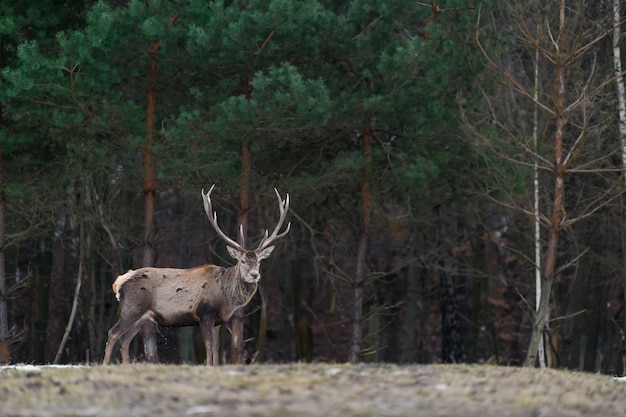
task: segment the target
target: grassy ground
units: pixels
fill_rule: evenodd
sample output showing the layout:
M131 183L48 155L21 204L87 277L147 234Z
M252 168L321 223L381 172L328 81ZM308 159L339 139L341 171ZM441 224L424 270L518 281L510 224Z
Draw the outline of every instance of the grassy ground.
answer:
M626 409L626 384L607 376L560 371L486 366L454 365L430 365L426 366L297 364L284 365L254 365L245 367L225 366L221 367L148 365L54 368L50 367L0 368L0 416L176 416L229 415L262 417L271 416L499 416L568 416L623 416Z

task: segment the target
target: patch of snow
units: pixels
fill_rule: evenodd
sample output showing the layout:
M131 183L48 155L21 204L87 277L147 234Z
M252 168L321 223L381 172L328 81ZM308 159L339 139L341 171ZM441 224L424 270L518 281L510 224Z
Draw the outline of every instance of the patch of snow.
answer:
M86 365L43 365L21 364L17 364L15 365L10 365L0 366L0 370L11 369L20 371L31 372L39 372L43 369L52 368L78 368L89 367Z
M330 368L325 371L325 375L326 374L330 376L335 376L342 372L342 369L338 368Z
M409 369L404 368L400 368L395 370L391 373L394 375L409 375L410 373Z
M89 407L87 408L74 410L70 411L75 414L73 415L80 416L102 416L104 411L102 408L96 407Z
M434 386L435 389L440 390L446 390L450 387L447 384L443 383L439 383Z
M219 406L213 405L204 405L202 406L195 406L190 408L186 410L185 414L190 415L216 413L220 411L222 411Z
M240 371L236 370L229 369L224 372L225 375L230 376L238 376L245 375L245 373Z

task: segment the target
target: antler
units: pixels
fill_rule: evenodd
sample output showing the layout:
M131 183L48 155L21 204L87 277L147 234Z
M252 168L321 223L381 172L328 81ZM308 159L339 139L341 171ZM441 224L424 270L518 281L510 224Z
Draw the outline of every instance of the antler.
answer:
M266 230L264 236L259 245L258 250L263 249L270 245L274 241L283 237L289 232L290 228L290 221L288 224L286 230L282 233L278 234L283 224L287 214L289 207L289 193L286 194L286 199L283 201L279 193L275 187L274 190L277 196L279 204L280 217L276 226L272 233L268 238L268 230Z
M218 225L217 220L217 215L212 208L212 204L210 199L210 195L215 186L214 183L209 190L205 195L203 188L201 192L203 198L204 208L209 220L209 221L219 236L230 246L236 249L244 250L244 240L243 225L240 226L241 244L238 243L231 239L222 231Z

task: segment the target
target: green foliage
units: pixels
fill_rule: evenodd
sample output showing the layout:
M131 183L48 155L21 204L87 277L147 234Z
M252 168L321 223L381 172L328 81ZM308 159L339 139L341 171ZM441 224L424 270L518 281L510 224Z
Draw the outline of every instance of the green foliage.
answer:
M238 134L243 136L256 135L250 131L257 130L267 131L272 129L283 130L287 129L291 134L305 130L312 130L328 121L329 117L328 112L331 102L325 85L321 79L313 80L305 79L294 66L288 63L284 63L279 66L272 66L265 72L257 72L251 84L255 92L250 100L241 95L227 98L224 102L218 104L213 112L216 122L216 133L229 135Z
M171 184L197 177L230 178L237 174L241 139L253 143L256 170L277 175L321 176L332 171L340 181L358 185L362 167L357 140L366 113L372 117L376 134L373 175L384 189L421 192L431 181L454 172L456 164L462 165L466 145L460 142L441 144L439 138L455 139L447 134L459 120L455 94L469 85L473 71L465 62L472 59L454 27L462 20L465 25L473 17L441 13L438 21L432 23L429 8L417 7L413 2L359 1L335 5L311 0L296 2L283 0L243 2L147 2L134 0L125 7L111 8L106 1L96 2L86 16L85 27L57 33L55 49L41 49L42 41L21 44L18 56L20 64L4 70L2 100L14 100L30 112L30 129L46 125L50 140L64 144L69 157L89 161L88 166L108 165L113 172L115 163L135 167L133 155L145 142L144 121L147 50L152 42L159 42L154 54L158 63L159 102L158 111L159 136L152 148L159 161L159 181ZM10 116L25 129L29 122L16 114ZM418 33L427 26L428 40Z

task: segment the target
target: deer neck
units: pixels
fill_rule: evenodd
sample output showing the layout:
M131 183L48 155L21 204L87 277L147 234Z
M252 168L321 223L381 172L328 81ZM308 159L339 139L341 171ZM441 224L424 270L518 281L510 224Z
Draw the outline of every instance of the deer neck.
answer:
M250 283L245 281L241 274L240 266L239 263L225 270L225 274L229 276L228 283L223 288L231 298L237 305L243 305L247 304L258 288L258 282Z

